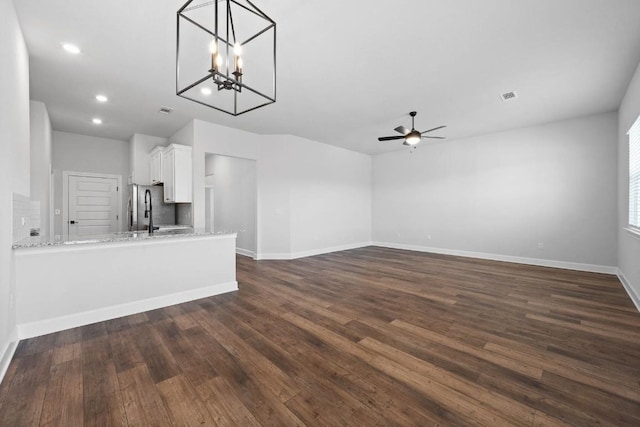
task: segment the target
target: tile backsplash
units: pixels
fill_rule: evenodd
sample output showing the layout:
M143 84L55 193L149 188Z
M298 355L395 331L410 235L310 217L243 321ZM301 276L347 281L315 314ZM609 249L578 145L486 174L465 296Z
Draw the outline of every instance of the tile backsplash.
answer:
M192 211L192 207L191 203L175 203L176 211L176 224L183 225L193 225L192 217L191 213Z
M32 230L37 230L39 233L40 225L40 201L32 201L27 197L17 193L13 193L13 243L26 238L30 236Z
M40 220L41 211L40 208L40 201L31 201L31 212L30 219L31 221L30 228L32 231L35 230L39 231L41 227Z

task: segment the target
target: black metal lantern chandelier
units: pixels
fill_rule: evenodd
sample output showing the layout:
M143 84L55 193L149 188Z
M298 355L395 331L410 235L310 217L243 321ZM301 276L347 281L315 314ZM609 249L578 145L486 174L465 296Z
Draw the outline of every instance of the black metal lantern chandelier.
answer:
M226 113L236 116L276 102L276 23L248 0L189 0L177 11L176 86L176 94L182 97Z

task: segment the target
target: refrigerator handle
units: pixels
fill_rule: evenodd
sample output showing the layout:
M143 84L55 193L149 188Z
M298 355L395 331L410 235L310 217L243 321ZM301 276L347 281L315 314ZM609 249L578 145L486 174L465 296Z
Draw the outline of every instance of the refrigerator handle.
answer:
M127 206L128 220L128 230L131 231L132 231L133 218L132 199L133 198L129 197Z
M138 185L132 184L130 189L129 208L129 231L136 231L138 228L137 220L138 212Z

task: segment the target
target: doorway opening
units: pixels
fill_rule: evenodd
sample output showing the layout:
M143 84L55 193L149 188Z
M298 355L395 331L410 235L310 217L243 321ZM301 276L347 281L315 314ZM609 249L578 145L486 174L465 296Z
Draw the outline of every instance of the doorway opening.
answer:
M257 251L257 186L256 161L248 159L226 156L210 153L205 153L205 228L210 231L232 231L237 232L236 253L255 258Z

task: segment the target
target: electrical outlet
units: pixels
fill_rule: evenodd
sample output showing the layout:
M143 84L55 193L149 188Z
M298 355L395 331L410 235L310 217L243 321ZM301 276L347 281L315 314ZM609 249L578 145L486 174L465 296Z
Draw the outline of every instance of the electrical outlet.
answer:
M59 215L61 214L61 210L59 209L55 209L55 215Z
M55 240L60 240L61 236L62 235L56 235L54 236Z
M23 227L26 223L26 221L25 217L21 217L21 224Z
M539 242L538 245L538 249L542 249L544 248L544 244L543 242Z
M427 240L431 240L431 238L432 238L430 234L427 235Z

